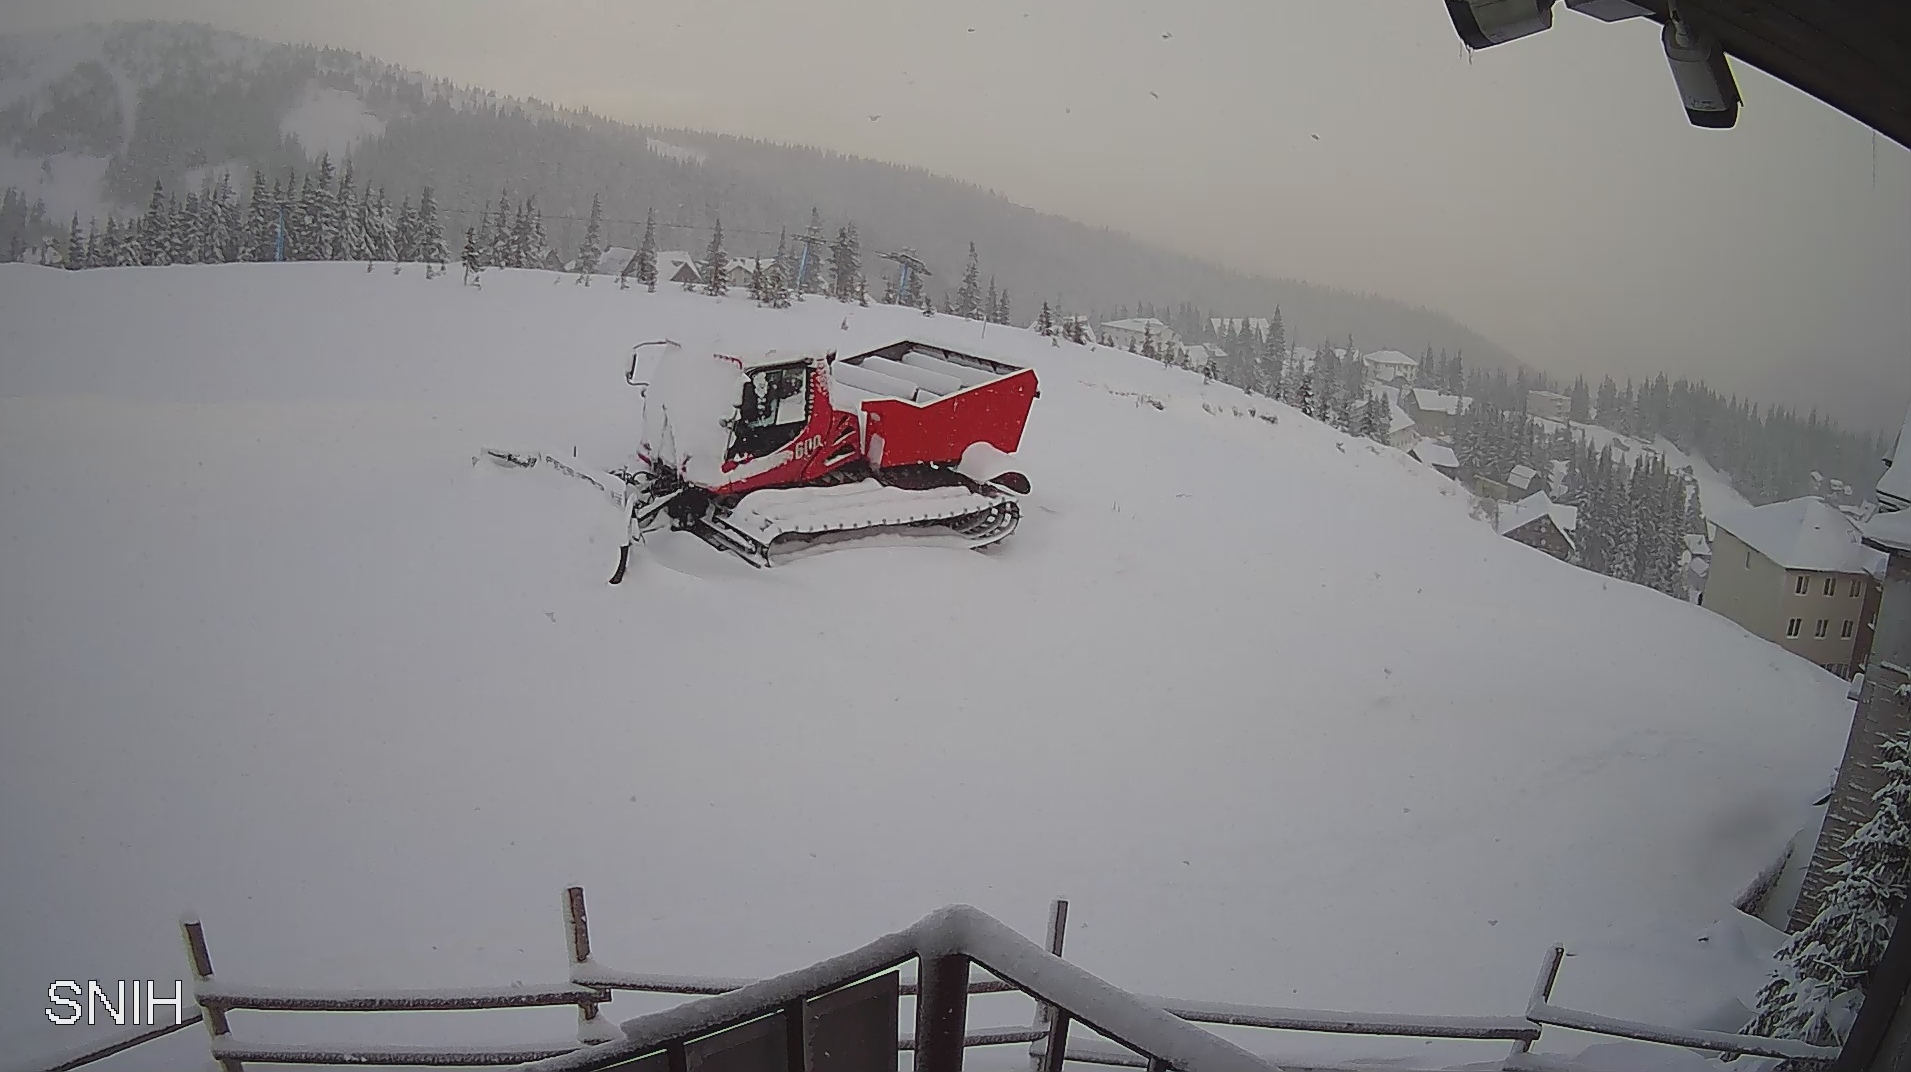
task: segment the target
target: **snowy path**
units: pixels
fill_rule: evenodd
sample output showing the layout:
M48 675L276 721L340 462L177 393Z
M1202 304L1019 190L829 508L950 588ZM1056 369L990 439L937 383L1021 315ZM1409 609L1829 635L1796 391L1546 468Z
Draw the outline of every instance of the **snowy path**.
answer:
M761 976L849 948L947 902L967 901L1034 935L1052 895L1072 898L1070 957L1122 986L1194 999L1465 1014L1516 1013L1546 945L1561 939L1636 953L1630 934L1674 935L1660 957L1734 966L1757 954L1695 943L1785 838L1842 747L1843 683L1697 608L1565 566L1481 527L1448 483L1394 451L1346 439L1279 406L1278 426L1247 415L1240 394L1124 354L1050 345L1024 332L815 300L783 313L698 296L554 285L545 273L488 273L483 290L326 264L62 272L0 264L0 920L0 1044L25 1049L71 1044L39 1014L50 978L175 977L179 910L201 913L222 975L296 985L460 985L557 978L559 888L587 884L599 957L629 969ZM908 547L837 552L759 573L686 537L665 538L611 589L616 520L589 487L470 463L480 445L526 443L614 463L636 412L620 373L632 342L669 335L694 348L874 344L919 330L1037 366L1043 383L1023 453L1035 485L1021 529L994 554ZM1706 1016L1642 982L1575 995L1570 967L1561 998L1615 1015ZM567 1030L562 1012L473 1028L536 1039Z

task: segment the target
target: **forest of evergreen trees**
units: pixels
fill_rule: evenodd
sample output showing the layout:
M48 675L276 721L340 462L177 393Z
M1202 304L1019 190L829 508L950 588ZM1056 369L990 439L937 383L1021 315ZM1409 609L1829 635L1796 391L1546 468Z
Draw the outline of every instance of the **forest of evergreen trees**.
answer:
M447 254L432 188L424 186L415 205L408 196L396 210L382 188L357 188L349 162L340 175L326 156L301 178L291 171L268 187L263 173L254 171L249 192L241 197L227 174L181 196L155 181L145 213L125 218L90 219L83 225L76 214L58 239L41 205L28 210L14 187L0 194L0 232L6 235L8 260L22 260L31 249L42 263L58 264L70 269L293 260L349 260L445 263ZM544 258L533 205L528 218L521 205L516 236L523 240L511 250L533 250Z

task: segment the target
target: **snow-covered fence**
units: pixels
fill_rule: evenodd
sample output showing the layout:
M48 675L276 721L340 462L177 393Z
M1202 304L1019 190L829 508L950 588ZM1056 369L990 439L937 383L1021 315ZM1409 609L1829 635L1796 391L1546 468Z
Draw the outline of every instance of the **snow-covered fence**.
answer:
M1589 1013L1551 1004L1551 992L1566 953L1562 946L1550 949L1524 1017L1535 1025L1559 1027L1589 1033L1712 1052L1727 1056L1739 1055L1831 1061L1839 1056L1839 1048L1817 1046L1791 1040L1691 1029L1678 1029ZM1527 1046L1517 1045L1505 1066L1508 1072L1559 1068L1558 1063L1530 1056Z
M967 1047L1028 1044L1031 1072L1061 1072L1063 1061L1164 1072L1309 1072L1308 1068L1252 1053L1196 1024L1285 1031L1512 1043L1502 1068L1524 1072L1567 1067L1531 1052L1545 1026L1728 1054L1825 1059L1837 1051L1784 1040L1669 1028L1597 1015L1553 1004L1550 997L1566 951L1551 949L1522 1017L1384 1015L1181 1000L1122 991L1062 959L1068 902L1053 902L1044 945L1039 946L973 907L953 906L851 952L767 980L618 971L594 960L582 887L570 887L563 899L570 976L564 982L500 987L371 991L236 985L215 977L203 927L196 918L181 921L198 1006L177 1025L136 1029L14 1068L14 1072L67 1072L202 1021L222 1072L244 1072L244 1063L375 1066L519 1066L525 1072L589 1072L618 1066L654 1072L686 1072L697 1055L700 1067L726 1047L735 1051L709 1068L754 1072L890 1072L898 1051L915 1051L915 1072L960 1072ZM321 1046L245 1043L232 1038L229 1011L362 1013L508 1009L567 1005L579 1010L576 1038L513 1046ZM968 1027L970 995L1023 992L1037 1003L1031 1026ZM602 1014L615 991L692 995L699 999L614 1025ZM857 1040L860 1058L838 1045L832 1063L816 1064L807 1055L826 1033ZM1070 1028L1078 1022L1120 1045L1070 1043ZM898 1001L915 997L915 1031L898 1031ZM903 979L896 969L916 961L916 979Z

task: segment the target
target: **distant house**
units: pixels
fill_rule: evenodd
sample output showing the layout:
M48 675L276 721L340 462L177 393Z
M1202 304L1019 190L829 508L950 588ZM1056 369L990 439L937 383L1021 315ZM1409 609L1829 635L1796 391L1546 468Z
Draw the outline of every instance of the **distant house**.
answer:
M1360 360L1374 380L1384 383L1410 383L1418 369L1419 362L1405 353L1395 350L1384 350L1360 355Z
M1256 333L1264 336L1269 332L1270 319L1262 317L1232 318L1215 317L1210 319L1210 330L1216 334L1238 334L1244 326L1252 328Z
M1692 602L1702 604L1704 591L1710 567L1710 558L1692 557L1685 564L1683 568L1688 600Z
M1503 483L1517 496L1524 497L1533 493L1545 491L1545 483L1536 470L1522 464L1512 467Z
M727 263L726 273L731 286L747 288L750 284L759 261L766 272L775 261L774 257L762 258L730 258Z
M1808 497L1733 511L1714 518L1716 533L1705 583L1703 605L1762 637L1848 679L1867 659L1884 565L1885 553L1864 546L1854 521L1819 497Z
M1420 439L1415 421L1403 411L1391 396L1382 395L1387 404L1388 420L1387 441L1390 446L1404 450L1414 445Z
M657 278L659 282L689 283L694 284L702 282L701 273L693 256L686 251L658 251L656 255Z
M1446 437L1452 435L1457 418L1471 400L1459 396L1447 394L1428 388L1415 388L1401 392L1402 407L1415 422L1423 435Z
M1459 461L1453 449L1448 445L1421 438L1408 449L1409 455L1421 461L1448 478L1457 479L1459 474Z
M1193 370L1206 372L1217 368L1220 361L1228 356L1227 351L1218 346L1210 344L1193 344L1184 349L1184 360L1187 367Z
M1105 343L1119 348L1141 350L1145 340L1151 338L1157 347L1167 344L1180 344L1179 336L1163 322L1155 318L1132 318L1108 322L1101 325L1100 336Z
M614 276L620 273L634 254L633 250L623 247L612 246L602 250L599 255L596 274ZM565 272L576 272L579 264L575 258L562 265Z
M1546 552L1563 561L1569 560L1574 549L1573 533L1576 527L1577 508L1555 503L1543 492L1537 492L1502 510L1496 527L1500 535Z
M1527 396L1527 410L1530 415L1563 422L1570 418L1571 400L1569 396L1553 392L1541 391L1528 391Z

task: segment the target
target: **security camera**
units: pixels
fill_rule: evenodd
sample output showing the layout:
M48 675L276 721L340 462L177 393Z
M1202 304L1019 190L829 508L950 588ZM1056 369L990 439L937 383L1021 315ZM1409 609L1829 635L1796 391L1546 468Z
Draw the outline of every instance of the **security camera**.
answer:
M1460 38L1470 48L1483 49L1548 29L1553 25L1552 11L1554 0L1447 0L1449 15Z
M1708 128L1729 128L1735 126L1741 97L1727 59L1715 38L1694 30L1675 14L1664 25L1662 40L1670 68L1691 125Z

